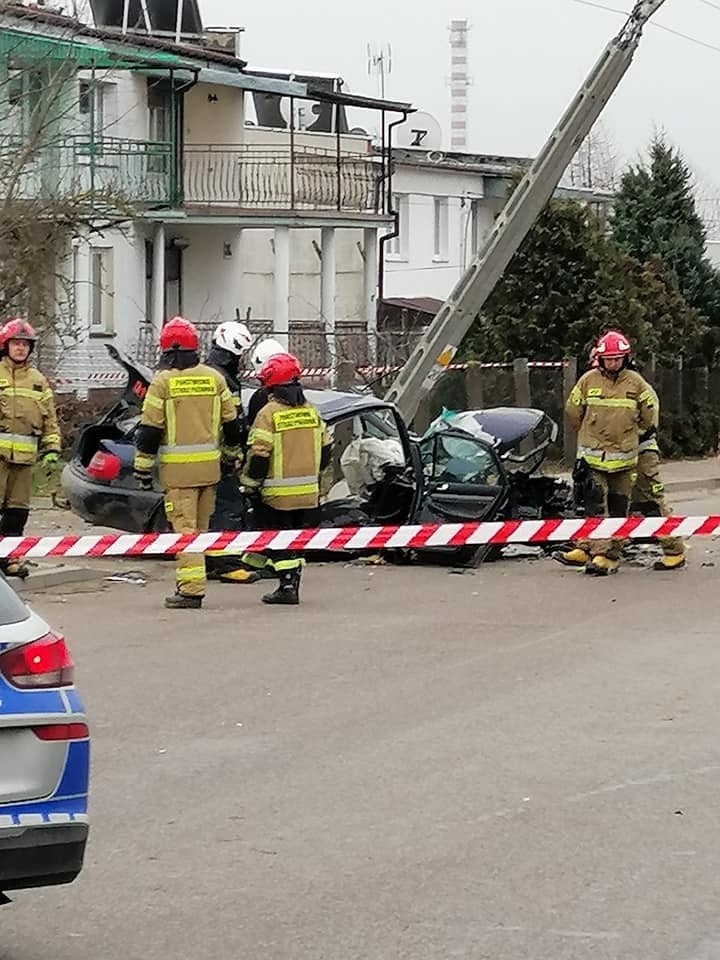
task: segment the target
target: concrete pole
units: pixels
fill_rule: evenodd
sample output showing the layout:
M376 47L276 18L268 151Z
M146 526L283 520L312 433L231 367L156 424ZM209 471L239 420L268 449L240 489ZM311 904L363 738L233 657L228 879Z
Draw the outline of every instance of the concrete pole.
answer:
M152 291L152 326L157 334L161 330L165 319L165 263L166 233L164 224L156 224L153 240L153 268Z
M321 228L321 313L326 337L328 364L331 368L329 380L329 387L335 387L337 372L336 325L336 232L334 228Z
M288 350L289 346L290 300L290 228L282 226L274 228L274 274L273 297L273 336Z
M364 231L364 270L363 274L364 306L364 316L366 323L369 359L371 364L376 364L378 355L377 324L378 266L378 238L377 229L367 227Z

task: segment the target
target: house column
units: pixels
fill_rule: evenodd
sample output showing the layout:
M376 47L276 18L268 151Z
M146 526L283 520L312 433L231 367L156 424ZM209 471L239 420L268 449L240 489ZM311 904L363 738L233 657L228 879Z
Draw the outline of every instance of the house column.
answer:
M367 227L364 231L364 240L363 299L370 363L373 364L377 362L378 353L377 332L377 318L378 272L379 268L378 259L378 238L377 229Z
M274 268L273 291L273 336L288 349L289 345L289 327L290 319L289 312L290 290L290 227L276 227L274 231Z
M328 362L331 369L329 381L330 386L335 386L337 361L336 338L335 334L336 328L336 232L334 228L321 228L321 299L320 304L327 349Z
M165 263L166 233L164 224L156 224L153 240L153 263L151 309L151 319L153 328L158 334L163 326L165 319L165 285L166 267Z

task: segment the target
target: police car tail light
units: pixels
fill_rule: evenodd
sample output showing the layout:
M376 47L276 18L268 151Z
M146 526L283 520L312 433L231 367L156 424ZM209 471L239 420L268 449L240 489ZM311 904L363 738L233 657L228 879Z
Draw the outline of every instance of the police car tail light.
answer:
M50 633L30 643L12 649L0 655L0 674L15 687L26 689L37 689L70 686L74 683L74 664L64 639L61 635Z

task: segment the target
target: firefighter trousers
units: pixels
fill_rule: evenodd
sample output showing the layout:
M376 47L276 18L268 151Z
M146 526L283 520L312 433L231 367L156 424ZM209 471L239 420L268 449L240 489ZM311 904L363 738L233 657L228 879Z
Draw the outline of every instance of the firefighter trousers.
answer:
M33 472L33 464L17 464L2 460L0 464L0 508L2 515L0 522L0 534L7 536L22 536L29 513L32 492Z
M209 486L167 489L165 496L165 510L168 521L175 533L207 532L214 507L215 497L215 485ZM181 553L176 557L176 585L178 593L187 596L204 597L206 584L205 555Z
M631 507L633 511L645 516L657 516L668 517L672 515L672 511L665 498L664 486L660 474L660 460L659 453L651 450L640 453L637 469L637 474L631 497ZM659 540L664 556L683 556L685 552L685 546L683 540L678 537L667 537Z
M283 530L304 529L314 527L317 522L317 509L293 510L278 510L261 502L254 510L254 526L261 530ZM256 571L272 571L281 581L289 576L296 576L300 574L304 563L300 552L288 550L275 550L270 553L245 553L241 561L249 568Z
M627 517L629 509L630 497L635 477L635 469L612 472L607 472L591 469L591 479L585 497L585 510L589 516ZM614 560L620 560L623 544L623 540L613 539L611 540L585 540L576 542L576 546L584 550L593 557L604 556Z

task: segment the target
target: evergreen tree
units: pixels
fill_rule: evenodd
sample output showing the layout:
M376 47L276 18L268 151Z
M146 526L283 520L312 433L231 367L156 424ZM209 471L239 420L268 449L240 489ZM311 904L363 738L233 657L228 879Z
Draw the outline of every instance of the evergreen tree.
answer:
M651 144L647 162L632 167L623 175L615 203L612 225L613 238L619 249L643 263L658 256L665 274L677 288L689 305L699 311L713 326L720 325L720 277L706 257L706 230L696 208L691 172L682 156L661 137L656 137Z

